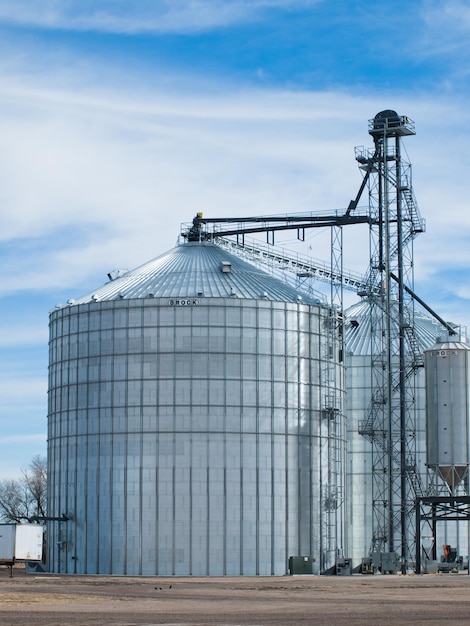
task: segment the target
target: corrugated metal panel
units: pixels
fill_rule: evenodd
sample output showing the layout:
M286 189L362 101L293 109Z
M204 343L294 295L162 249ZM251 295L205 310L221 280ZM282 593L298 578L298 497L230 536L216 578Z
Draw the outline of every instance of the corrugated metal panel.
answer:
M357 565L369 552L372 541L373 525L373 509L374 453L370 441L358 433L359 425L369 413L372 394L371 350L371 313L376 317L372 320L375 326L381 328L384 322L378 317L383 314L377 306L371 308L370 302L364 299L345 310L346 378L346 411L347 417L348 463L347 492L349 496L347 504L349 555ZM416 421L416 465L425 485L426 479L425 452L425 413L424 368L417 368L413 386ZM416 342L420 352L434 345L436 337L441 330L440 325L429 316L415 312L412 317L414 325ZM397 324L398 312L393 315L393 324ZM396 361L398 346L396 341L394 348ZM399 334L396 325L393 330L394 335ZM410 346L407 340L404 345Z
M147 263L121 276L90 293L74 301L73 304L81 304L93 301L155 297L179 298L184 297L238 297L293 302L300 299L306 303L317 303L317 301L243 260L230 254L214 244L197 242L183 244Z
M447 484L453 491L467 475L470 464L469 446L470 437L470 345L456 340L439 340L433 348L425 352L427 445L426 450L427 463Z
M189 576L285 575L290 555L311 555L317 568L330 545L344 545L341 537L331 537L331 544L322 542L326 521L340 514L331 504L340 492L345 445L342 421L335 427L332 419L325 419L323 373L338 369L326 391L342 405L341 363L332 358L324 333L332 319L327 307L255 299L201 298L197 306L175 306L165 298L135 298L85 304L58 309L51 313L48 430L48 512L52 517L71 516L65 528L54 522L48 529L48 565L51 572L90 574ZM326 463L327 451L335 454L335 472Z
M371 354L371 330L370 326L371 322L370 316L371 312L370 306L368 300L363 300L348 308L345 312L345 341L348 354L356 356L365 356ZM443 331L439 323L429 316L419 313L414 313L413 318L415 333L418 344L422 350L432 347L435 344L438 333ZM398 320L398 310L397 314L392 316L394 320ZM375 314L378 314L378 307L374 307ZM397 310L399 304L395 303Z

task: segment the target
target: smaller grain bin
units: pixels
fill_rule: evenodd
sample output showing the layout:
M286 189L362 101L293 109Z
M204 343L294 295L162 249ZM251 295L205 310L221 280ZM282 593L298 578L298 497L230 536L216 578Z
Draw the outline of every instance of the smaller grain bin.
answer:
M346 484L347 494L346 511L348 546L348 554L353 560L354 567L361 563L364 556L368 555L373 538L374 481L377 473L373 447L370 440L360 433L364 421L369 414L373 390L372 359L377 360L377 347L374 343L371 325L377 329L382 322L382 311L367 299L363 299L345 310L345 331L346 401L348 455ZM425 383L424 368L416 367L413 381L414 411L415 463L422 483L426 483L425 424ZM434 345L440 328L438 322L428 315L407 307L407 314L411 320L420 356L424 350L430 350ZM398 304L395 300L392 304L392 326L394 335L398 338L399 330L395 325L398 320ZM410 345L406 342L407 359L411 361ZM394 356L394 366L398 367L398 357ZM394 344L395 356L398 350L398 345Z
M438 339L436 345L425 353L426 385L426 422L427 464L448 486L453 492L463 481L468 482L468 477L470 442L470 369L469 365L470 347L461 341L450 338Z

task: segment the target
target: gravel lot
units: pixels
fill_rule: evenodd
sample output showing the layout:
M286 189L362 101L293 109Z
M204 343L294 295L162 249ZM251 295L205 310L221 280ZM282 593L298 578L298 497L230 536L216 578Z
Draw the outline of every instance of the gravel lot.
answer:
M14 577L10 578L8 569L1 567L0 572L0 625L5 626L67 626L116 625L123 626L182 625L255 626L301 624L330 625L359 625L420 624L433 625L470 624L470 576L463 574L368 576L321 577L317 576L224 578L171 578L149 577L67 576L44 574L28 574L20 567L14 569Z

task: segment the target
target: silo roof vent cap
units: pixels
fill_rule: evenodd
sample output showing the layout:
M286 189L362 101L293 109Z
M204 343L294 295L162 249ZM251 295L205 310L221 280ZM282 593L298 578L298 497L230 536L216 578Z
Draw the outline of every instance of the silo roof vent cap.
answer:
M108 273L107 276L110 281L112 281L126 274L129 271L126 269L117 269Z
M221 265L221 271L224 273L230 273L232 270L232 266L231 262L227 261L223 261Z

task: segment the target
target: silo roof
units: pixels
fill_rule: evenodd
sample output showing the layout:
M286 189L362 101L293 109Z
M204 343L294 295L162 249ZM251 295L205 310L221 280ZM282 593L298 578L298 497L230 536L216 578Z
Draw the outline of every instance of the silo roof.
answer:
M470 345L465 341L463 337L457 336L456 339L450 337L446 338L438 337L434 345L429 348L435 350L461 350L470 351Z
M372 311L370 303L366 298L346 309L344 314L345 322L345 338L346 350L349 354L357 356L371 355L371 312L377 317L374 321L374 326L379 327L381 321L378 316L382 317L385 315L377 305ZM406 314L413 319L415 337L421 350L430 349L436 342L436 337L442 330L441 325L431 317L422 313L405 310ZM397 323L398 317L398 302L392 302L392 312L394 308L396 314L392 316L393 323ZM398 349L398 345L394 347Z
M181 298L190 297L234 297L256 299L264 298L269 300L293 302L303 301L308 304L319 303L316 299L249 263L231 254L213 243L203 242L192 242L179 245L158 257L133 270L125 272L97 289L82 297L68 303L73 304L81 304L93 301L155 297Z

